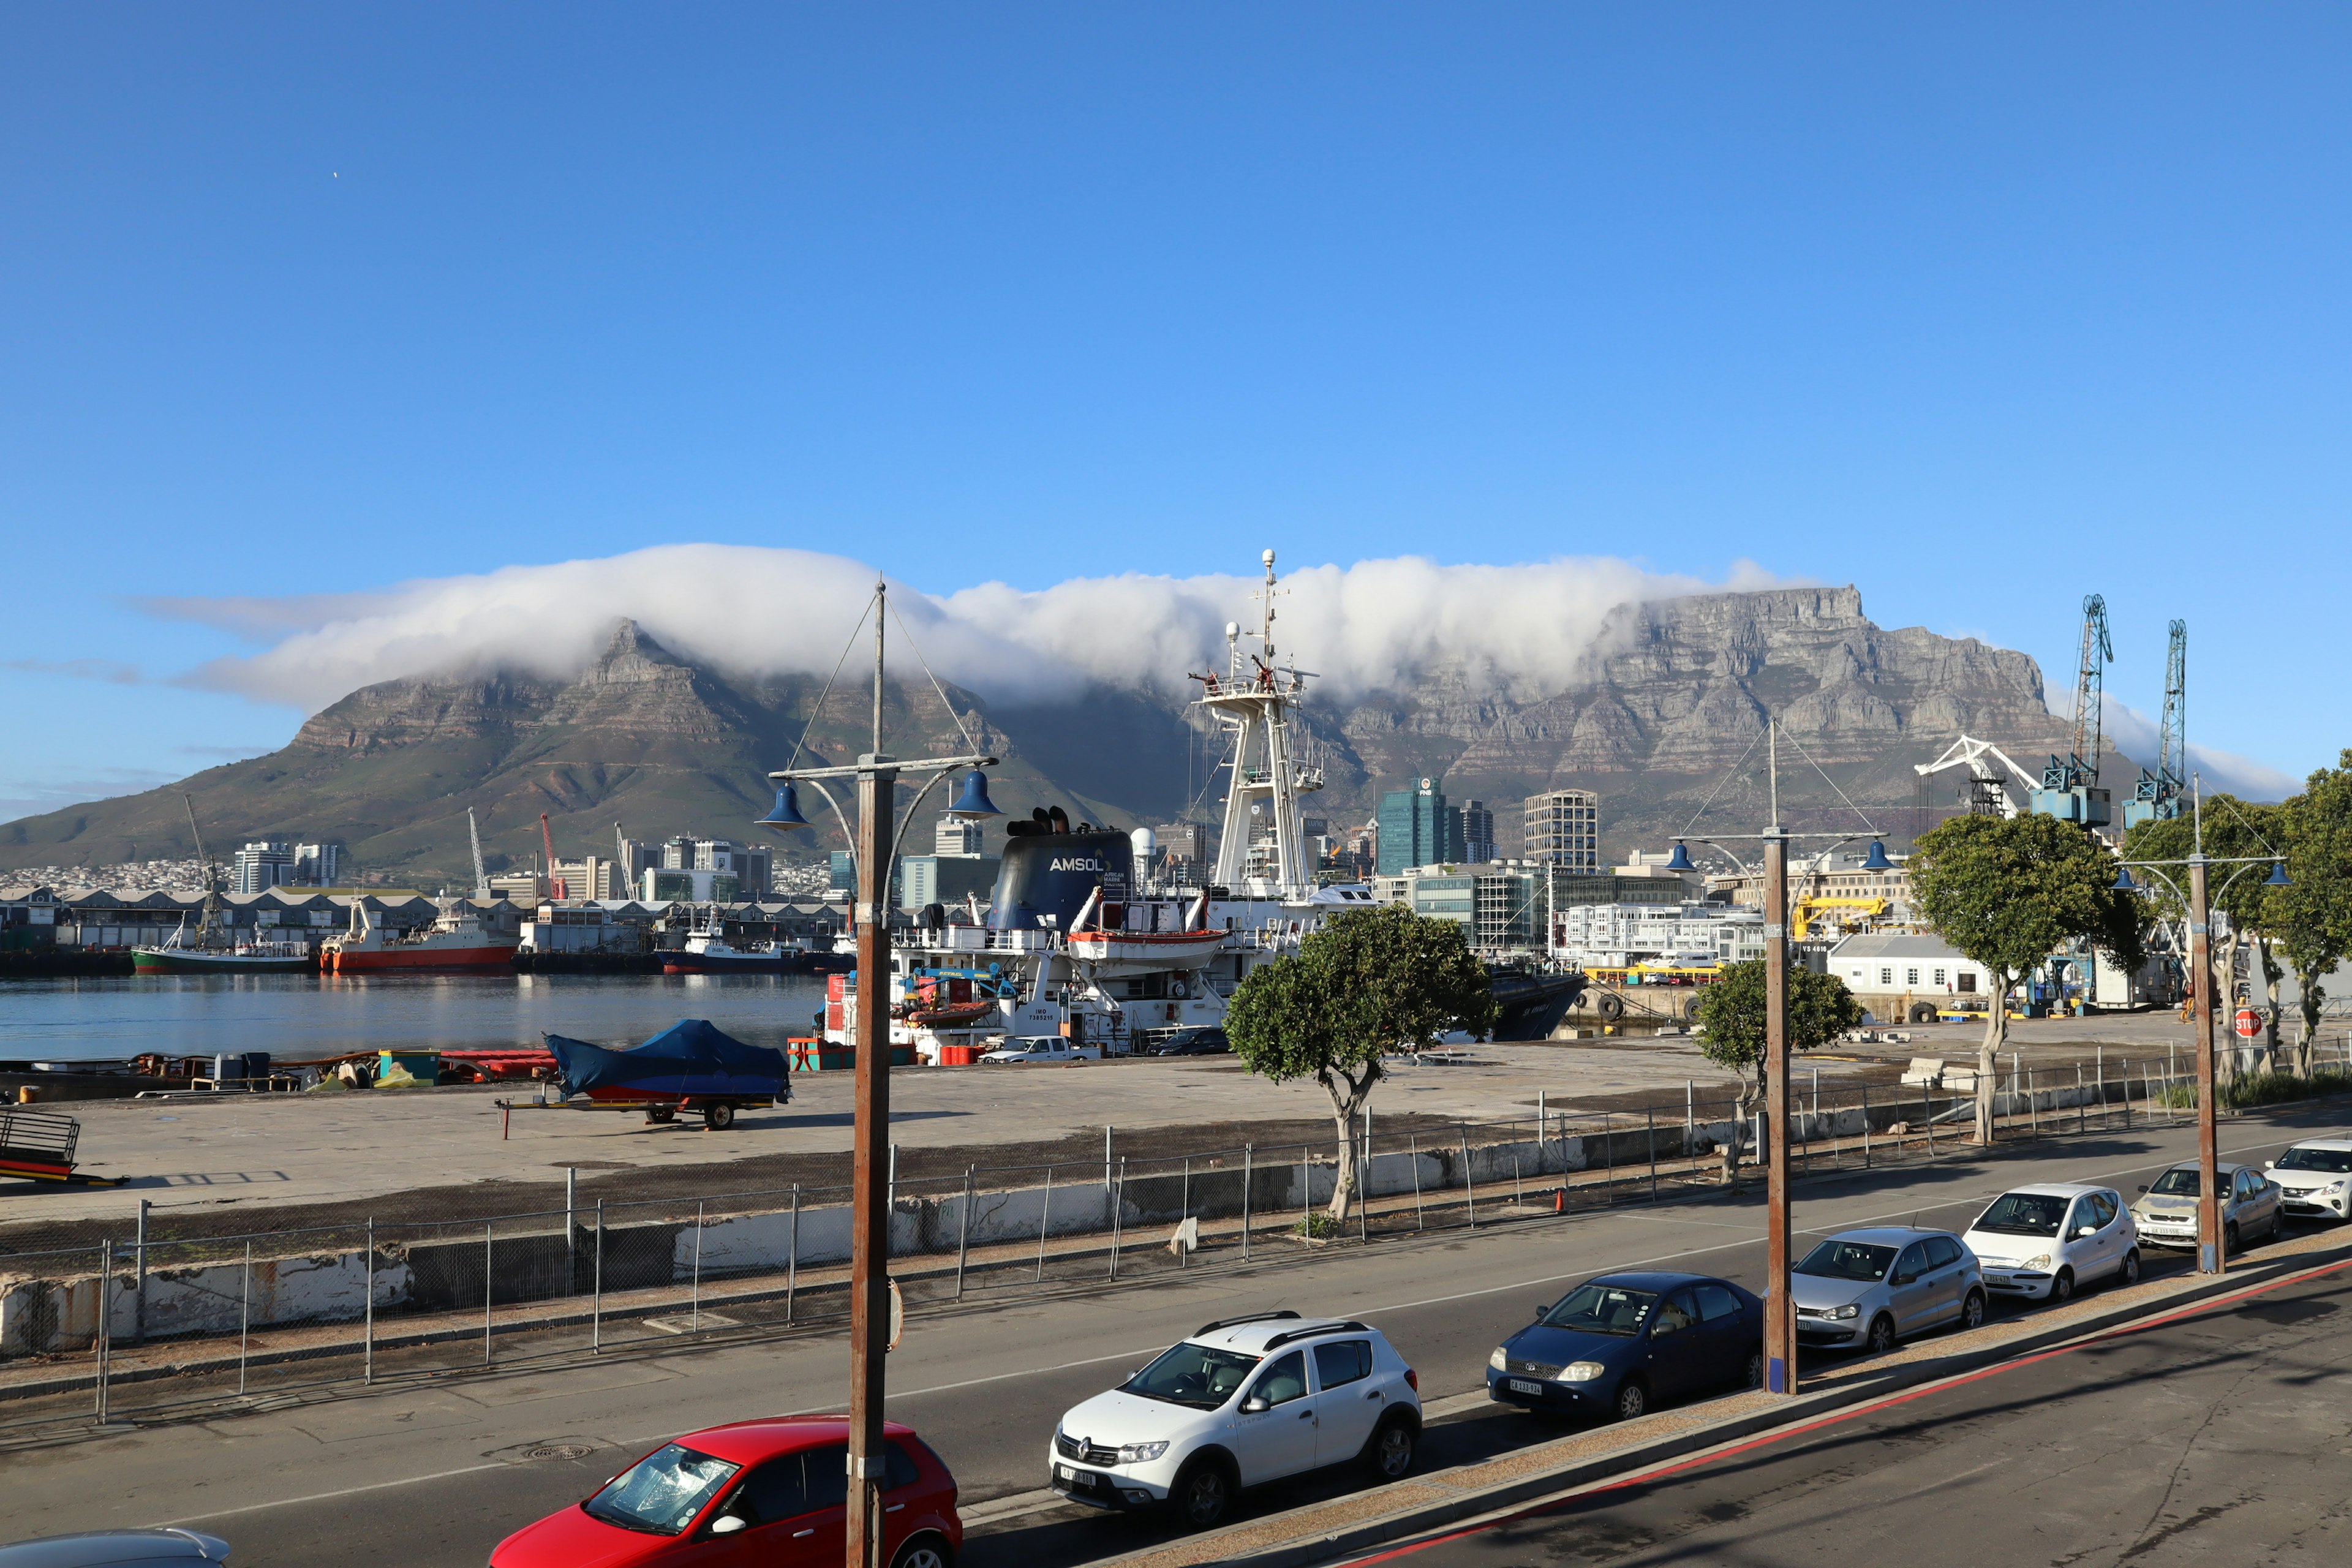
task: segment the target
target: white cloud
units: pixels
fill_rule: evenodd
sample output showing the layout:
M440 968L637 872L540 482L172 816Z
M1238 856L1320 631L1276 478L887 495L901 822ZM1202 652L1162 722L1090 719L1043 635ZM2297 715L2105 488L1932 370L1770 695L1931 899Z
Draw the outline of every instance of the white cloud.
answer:
M2191 742L2188 744L2187 770L2198 775L2208 792L2228 792L2243 799L2269 802L2281 801L2303 791L2305 781L2254 759ZM2158 721L2107 694L2100 709L2106 744L2152 771L2158 761L2160 741ZM2070 690L2054 694L2049 705L2057 717L2072 719L2074 694ZM2137 776L2101 783L2113 785L2118 802L2126 796Z
M215 660L189 678L195 683L316 710L363 684L434 671L508 668L562 677L586 666L624 616L679 654L740 673L827 673L871 595L873 569L843 557L788 549L678 543L604 559L509 567L483 574L413 582L376 594L300 601L173 600L150 606L162 613L282 639L255 655ZM1324 678L1318 689L1339 700L1395 687L1444 662L1486 663L1513 682L1549 688L1569 680L1593 649L1607 611L1618 604L1777 583L1760 568L1743 562L1722 584L1604 558L1564 559L1511 566L1451 565L1400 557L1286 572L1276 605L1276 647ZM1181 692L1186 671L1221 668L1225 623L1255 626L1255 578L1218 574L1182 578L1133 574L1068 581L1037 591L992 582L938 597L895 586L889 599L939 675L994 699L1044 698L1093 681Z

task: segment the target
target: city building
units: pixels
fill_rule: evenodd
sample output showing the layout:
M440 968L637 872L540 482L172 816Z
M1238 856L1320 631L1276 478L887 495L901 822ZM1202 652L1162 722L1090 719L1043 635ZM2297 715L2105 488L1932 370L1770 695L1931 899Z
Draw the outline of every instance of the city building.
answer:
M959 910L974 898L984 905L991 900L1001 859L995 856L939 854L901 858L898 872L898 907L914 911L934 902Z
M1600 871L1599 795L1581 789L1559 789L1527 797L1523 806L1522 858L1587 872Z
M1388 792L1382 795L1379 816L1379 875L1394 876L1414 868L1463 860L1456 837L1460 814L1449 810L1445 797L1431 778L1422 778L1414 788Z
M232 865L231 891L250 895L295 881L296 855L292 847L282 841L258 841L247 843L236 852Z
M1866 868L1863 851L1840 851L1826 857L1791 858L1787 879L1793 936L1813 938L1914 926L1917 918L1911 903L1906 856L1892 856L1893 867L1877 872ZM1763 900L1761 870L1712 873L1706 878L1709 896L1760 910Z
M1460 859L1474 864L1484 864L1496 859L1494 814L1479 800L1470 800L1459 812L1455 848Z
M341 845L332 843L299 844L296 848L292 881L299 886L324 888L338 885L341 874Z
M1552 911L1550 948L1556 960L1587 968L1622 968L1639 963L1707 965L1759 960L1764 954L1763 921L1759 911L1710 902L1610 903L1565 905Z
M941 816L935 826L933 853L938 856L979 857L983 851L984 830L981 821L953 816Z
M740 879L733 872L704 868L680 868L660 867L645 871L639 897L648 903L665 903L677 901L732 903L739 900L743 891Z

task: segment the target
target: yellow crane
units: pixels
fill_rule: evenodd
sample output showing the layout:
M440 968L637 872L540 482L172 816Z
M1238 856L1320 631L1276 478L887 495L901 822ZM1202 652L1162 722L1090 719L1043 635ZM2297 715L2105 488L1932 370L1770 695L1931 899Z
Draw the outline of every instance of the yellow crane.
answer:
M1865 922L1883 920L1890 909L1890 901L1885 898L1822 896L1803 899L1797 902L1792 912L1792 938L1801 941L1810 938L1812 921L1831 911L1851 911Z

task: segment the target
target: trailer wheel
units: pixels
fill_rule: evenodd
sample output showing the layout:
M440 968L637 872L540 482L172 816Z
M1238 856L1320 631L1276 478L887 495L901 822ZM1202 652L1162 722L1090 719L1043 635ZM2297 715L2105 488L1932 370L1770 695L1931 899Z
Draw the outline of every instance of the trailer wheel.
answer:
M652 1106L646 1110L646 1121L649 1123L667 1123L673 1121L676 1116L676 1108L668 1106Z
M732 1103L721 1101L713 1104L705 1109L702 1113L706 1129L712 1131L723 1131L734 1124L736 1109Z

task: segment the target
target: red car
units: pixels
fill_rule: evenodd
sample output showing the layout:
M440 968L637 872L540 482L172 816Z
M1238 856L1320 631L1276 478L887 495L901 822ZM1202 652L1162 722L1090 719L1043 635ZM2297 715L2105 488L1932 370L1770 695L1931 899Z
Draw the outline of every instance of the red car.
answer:
M500 1542L491 1556L491 1568L627 1568L688 1563L697 1568L837 1568L845 1552L849 1423L840 1415L803 1415L740 1422L688 1434L644 1457L586 1500L534 1523ZM952 1568L962 1537L955 1481L939 1458L909 1427L888 1422L884 1503L887 1560L896 1568Z

